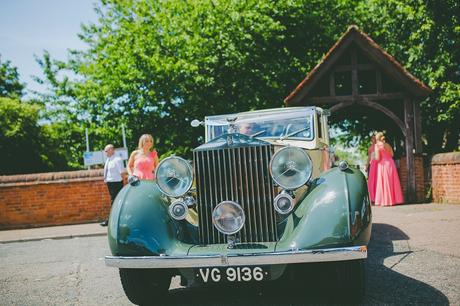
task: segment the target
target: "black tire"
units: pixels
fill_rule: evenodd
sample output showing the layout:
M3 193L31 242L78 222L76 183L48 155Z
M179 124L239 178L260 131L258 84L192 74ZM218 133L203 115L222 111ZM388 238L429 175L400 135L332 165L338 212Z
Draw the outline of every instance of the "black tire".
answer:
M171 280L171 276L170 271L163 269L119 269L120 278L125 294L132 303L138 305L162 305L167 295Z
M336 273L338 290L341 298L347 302L354 303L359 303L363 299L365 292L365 260L351 260L353 261L337 262L335 271Z

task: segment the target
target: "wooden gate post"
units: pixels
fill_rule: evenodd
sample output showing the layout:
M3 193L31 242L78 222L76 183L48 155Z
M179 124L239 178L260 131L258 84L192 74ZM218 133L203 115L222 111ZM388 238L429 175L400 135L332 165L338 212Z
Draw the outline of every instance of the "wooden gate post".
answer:
M405 142L406 154L407 176L407 187L406 202L411 203L416 199L416 185L414 163L414 118L412 102L407 96L404 100L404 114L406 133L406 138Z

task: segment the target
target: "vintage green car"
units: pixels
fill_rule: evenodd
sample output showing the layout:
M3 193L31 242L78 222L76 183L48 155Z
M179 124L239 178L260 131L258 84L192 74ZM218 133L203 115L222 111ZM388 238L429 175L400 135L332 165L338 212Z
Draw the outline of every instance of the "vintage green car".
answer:
M315 107L291 107L206 117L203 123L194 119L192 126L205 125L205 143L193 150L193 163L175 155L162 160L157 168L155 181L131 179L115 199L109 219L108 238L112 255L105 258L106 265L119 268L122 285L127 296L134 304L151 303L168 291L172 276L180 275L182 284L237 282L263 282L276 280L286 274L290 265L309 265L328 262L334 265L334 276L345 296L360 297L364 289L364 267L371 230L371 210L365 178L359 170L342 161L337 167L332 165L329 151L328 111Z

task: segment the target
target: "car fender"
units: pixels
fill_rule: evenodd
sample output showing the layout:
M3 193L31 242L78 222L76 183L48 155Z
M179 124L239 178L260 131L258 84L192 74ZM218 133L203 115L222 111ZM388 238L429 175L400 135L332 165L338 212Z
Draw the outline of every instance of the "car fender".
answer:
M312 182L308 191L304 197L300 197L293 212L284 220L285 224L284 231L276 247L277 251L310 249L314 248L358 245L367 245L370 237L371 212L368 197L366 180L360 170L349 168L343 171L336 167L324 172Z
M111 251L113 255L122 256L137 256L141 255L145 256L154 255L185 254L189 247L178 240L177 239L177 226L168 213L168 199L162 195L155 181L142 180L133 185L129 184L124 187L117 196L113 204L109 220L108 229L108 238Z

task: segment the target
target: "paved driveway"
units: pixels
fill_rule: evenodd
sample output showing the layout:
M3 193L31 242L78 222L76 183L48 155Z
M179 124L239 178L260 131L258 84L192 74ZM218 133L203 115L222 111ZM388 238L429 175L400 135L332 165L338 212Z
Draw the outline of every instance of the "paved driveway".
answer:
M372 239L369 248L367 291L364 301L365 305L386 304L414 305L419 304L444 305L460 305L460 205L423 204L392 207L375 207ZM116 269L105 267L102 257L109 253L105 236L66 239L33 241L0 244L0 305L130 305L122 290ZM313 276L308 276L303 280L295 280L305 284L303 291L296 292L279 284L270 287L236 288L185 288L180 286L177 278L173 280L167 305L262 305L298 305L331 303L334 294L325 288L317 290Z
M451 305L460 305L460 205L419 204L417 205L405 205L393 207L374 207L373 228L371 242L369 246L368 279L368 287L366 299L370 304L377 303Z

